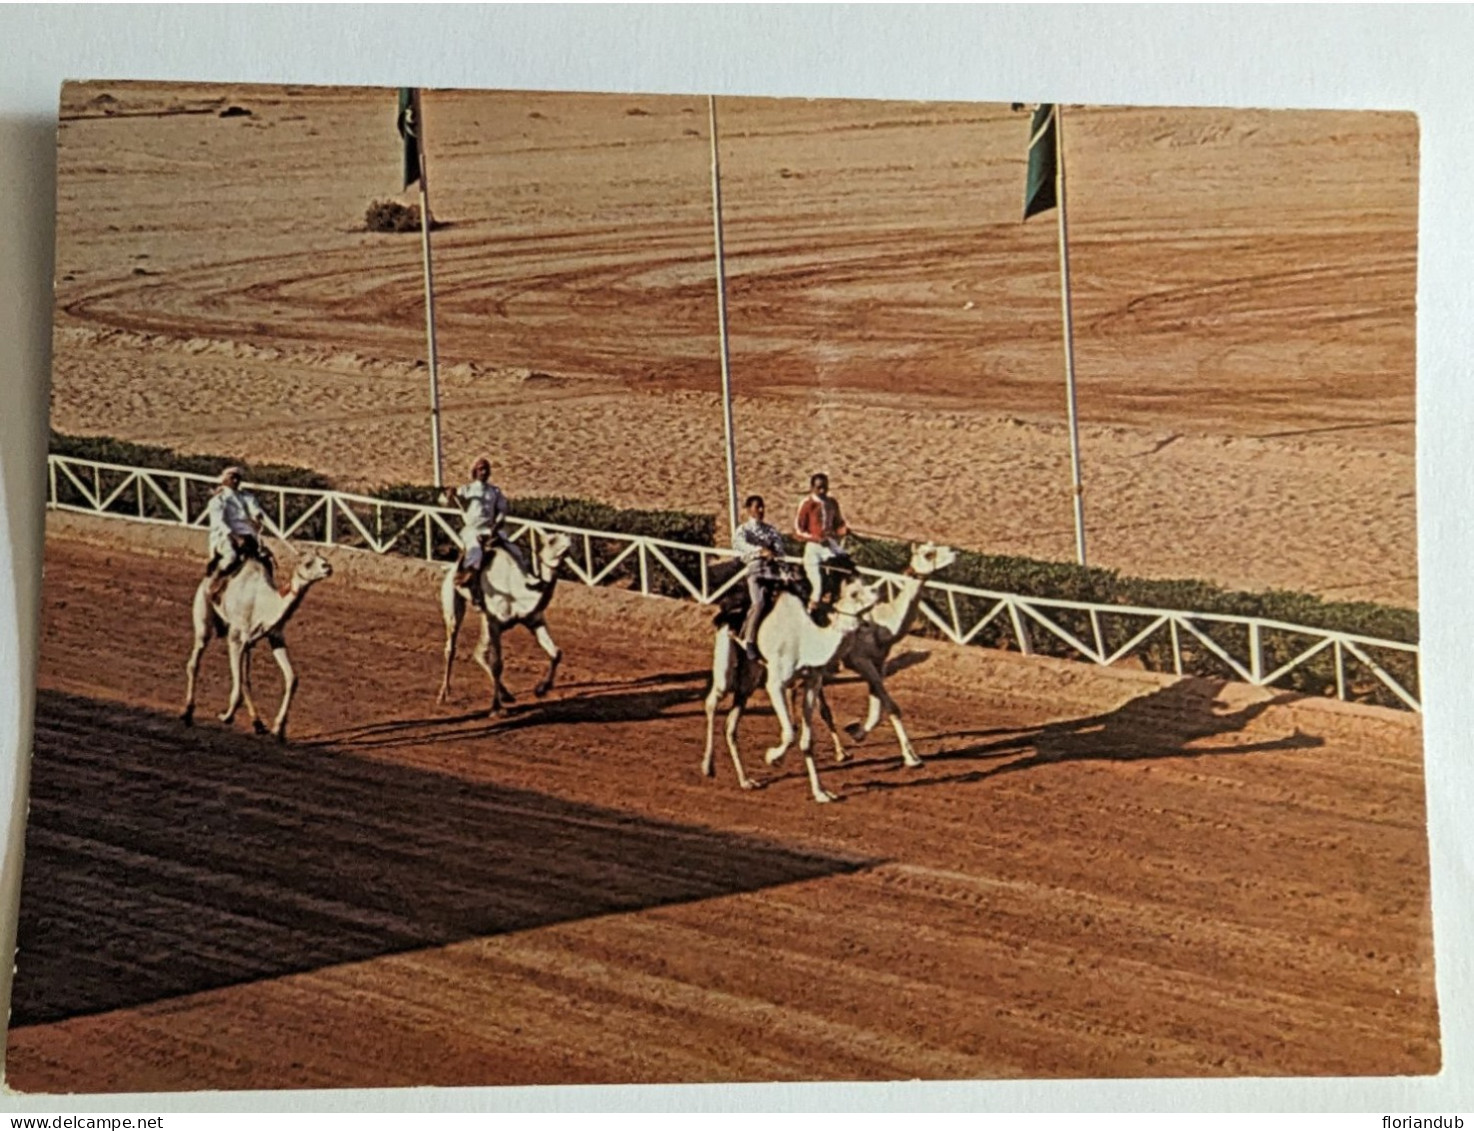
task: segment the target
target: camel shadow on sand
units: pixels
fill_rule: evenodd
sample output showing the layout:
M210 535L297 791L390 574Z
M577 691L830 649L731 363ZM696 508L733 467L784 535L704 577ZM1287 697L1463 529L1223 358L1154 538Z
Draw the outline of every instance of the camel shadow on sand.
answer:
M1063 763L1099 761L1128 762L1174 758L1195 758L1276 753L1323 747L1324 739L1295 729L1288 735L1263 741L1202 745L1198 742L1240 733L1270 708L1302 698L1297 693L1285 692L1232 709L1222 710L1227 680L1189 677L1134 699L1111 711L1022 730L997 728L932 736L932 740L954 738L981 738L985 741L923 755L929 768L973 764L971 769L904 780L892 778L851 781L851 788L869 791L974 783L1005 775ZM891 764L890 758L860 760L835 769L850 774Z
M428 745L447 742L462 743L507 734L531 727L555 725L597 725L699 716L705 670L660 673L633 680L572 682L559 686L550 697L538 700L528 692L497 716L489 716L485 708L454 712L455 704L439 712L387 720L323 733L296 744L300 748L332 748L350 750ZM691 706L689 710L674 710L684 704ZM462 703L471 697L462 694Z

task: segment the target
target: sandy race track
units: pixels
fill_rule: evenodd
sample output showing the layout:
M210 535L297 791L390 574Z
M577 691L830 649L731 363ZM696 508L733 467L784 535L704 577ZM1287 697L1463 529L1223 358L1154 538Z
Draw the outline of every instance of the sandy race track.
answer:
M914 641L893 681L927 765L906 772L888 735L824 772L843 803L812 805L796 762L744 795L721 762L714 783L699 776L707 620L697 607L611 591L559 590L550 623L568 658L553 696L531 700L539 656L529 636L510 638L508 683L521 698L503 719L484 718L482 686L463 649L456 704L433 706L440 631L426 567L337 553L338 574L309 595L290 636L303 687L285 749L213 720L225 693L223 654L207 657L198 727L176 722L196 561L179 533L53 516L47 544L41 684L8 1077L22 1091L810 1079L1432 1073L1439 1067L1419 722L1410 714L1275 697L1239 686L1148 677ZM759 711L744 728L754 770L773 718ZM832 695L842 719L860 708L860 689L845 682ZM262 699L275 704L274 668L261 662Z
M1066 133L1086 512L1093 563L1148 577L1199 577L1240 588L1276 587L1414 606L1417 594L1413 456L1417 123L1410 114L1068 108ZM908 538L930 537L983 551L1073 560L1054 214L1019 223L1028 114L1002 105L789 101L721 99L723 182L740 490L761 492L785 519L814 469L827 468L857 530ZM66 88L58 157L57 323L52 418L59 429L312 467L355 489L430 478L419 239L363 231L364 207L399 190L393 91L91 83ZM703 98L427 92L425 115L439 231L435 243L447 462L455 475L484 450L513 495L574 495L620 504L726 512L706 112Z

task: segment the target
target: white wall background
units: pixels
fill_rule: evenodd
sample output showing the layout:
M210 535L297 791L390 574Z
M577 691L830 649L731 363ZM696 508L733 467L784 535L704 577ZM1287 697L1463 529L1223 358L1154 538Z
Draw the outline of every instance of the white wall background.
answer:
M291 1110L484 1110L694 1108L942 1108L1012 1110L1317 1110L1431 1114L1474 1109L1474 1063L1470 1019L1474 987L1474 891L1469 813L1474 813L1474 749L1470 750L1474 609L1462 567L1474 557L1474 533L1463 519L1474 496L1474 465L1464 457L1474 430L1469 358L1474 354L1474 79L1474 9L1459 7L1081 6L397 6L7 7L0 16L0 480L0 832L5 850L0 886L0 954L10 955L22 842L40 577L57 101L63 79L125 78L791 95L1415 110L1422 129L1418 303L1418 480L1424 698L1439 995L1444 1025L1444 1072L1435 1078L1284 1081L988 1083L792 1087L545 1089L211 1095L62 1101L4 1097L0 1107L46 1111Z

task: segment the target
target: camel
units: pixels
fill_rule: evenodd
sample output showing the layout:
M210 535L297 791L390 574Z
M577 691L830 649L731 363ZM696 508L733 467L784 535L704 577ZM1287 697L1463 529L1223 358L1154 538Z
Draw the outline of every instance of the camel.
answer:
M207 644L215 634L226 638L233 684L227 709L219 716L222 722L231 723L243 699L255 731L264 735L268 730L258 713L250 692L250 657L257 642L266 638L284 678L283 698L270 731L280 743L285 741L287 717L298 679L287 654L284 631L311 585L332 575L332 564L313 551L299 561L286 586L279 590L272 586L265 565L255 558L245 561L212 603L210 594L213 577L203 578L197 587L193 603L194 647L186 664L187 690L181 718L185 725L193 725L198 667Z
M553 594L561 564L573 546L570 537L559 531L545 537L531 577L525 574L512 555L500 546L489 552L487 562L480 575L482 632L473 657L491 678L492 700L488 714L495 715L516 698L502 685L503 662L501 644L502 632L521 624L530 630L551 661L545 678L533 689L539 699L551 690L562 653L547 630L544 614ZM450 567L441 586L441 605L446 631L444 676L437 700L442 704L448 703L456 641L470 596L469 590L455 584L456 568Z
M911 560L896 593L871 611L855 633L848 638L835 659L865 680L869 691L867 718L845 728L851 739L859 745L887 715L898 739L905 765L916 768L922 764L911 743L902 723L900 710L885 688L884 678L887 659L896 642L909 632L914 622L923 588L928 577L954 562L958 556L952 548L928 543L913 547ZM848 759L820 683L818 702L821 717L831 732L838 762Z
M749 790L757 787L744 770L735 738L742 711L766 669L765 687L781 728L780 744L766 750L765 761L771 766L780 760L794 741L794 725L786 696L795 685L802 689L799 744L804 754L813 799L819 803L837 800L820 782L812 750L812 712L823 673L862 624L862 618L879 602L879 591L855 577L844 580L825 627L811 620L802 599L790 592L780 592L758 630L757 645L763 661L750 661L733 636L728 614L719 615L713 655L712 686L705 700L706 742L701 771L708 777L714 776L715 709L730 691L734 701L726 720L726 739L741 788Z

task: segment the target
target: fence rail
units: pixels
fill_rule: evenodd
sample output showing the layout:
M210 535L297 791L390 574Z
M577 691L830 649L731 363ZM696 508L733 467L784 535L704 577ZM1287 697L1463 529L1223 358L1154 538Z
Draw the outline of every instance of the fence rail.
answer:
M1252 617L1078 602L998 592L941 581L929 581L918 608L934 632L958 644L1012 648L1026 654L1066 655L1106 667L1127 662L1177 673L1207 670L1260 687L1292 683L1300 690L1343 699L1363 699L1418 711L1418 645ZM453 557L459 546L457 512L439 506L388 501L331 490L250 484L266 512L268 530L277 538L444 560ZM585 586L624 584L646 595L678 596L710 605L739 583L731 550L513 517L507 533L536 551L540 539L557 530L574 540L565 567ZM132 467L52 454L48 461L48 507L176 526L204 527L214 479L193 473ZM904 582L898 575L866 569L891 594Z

